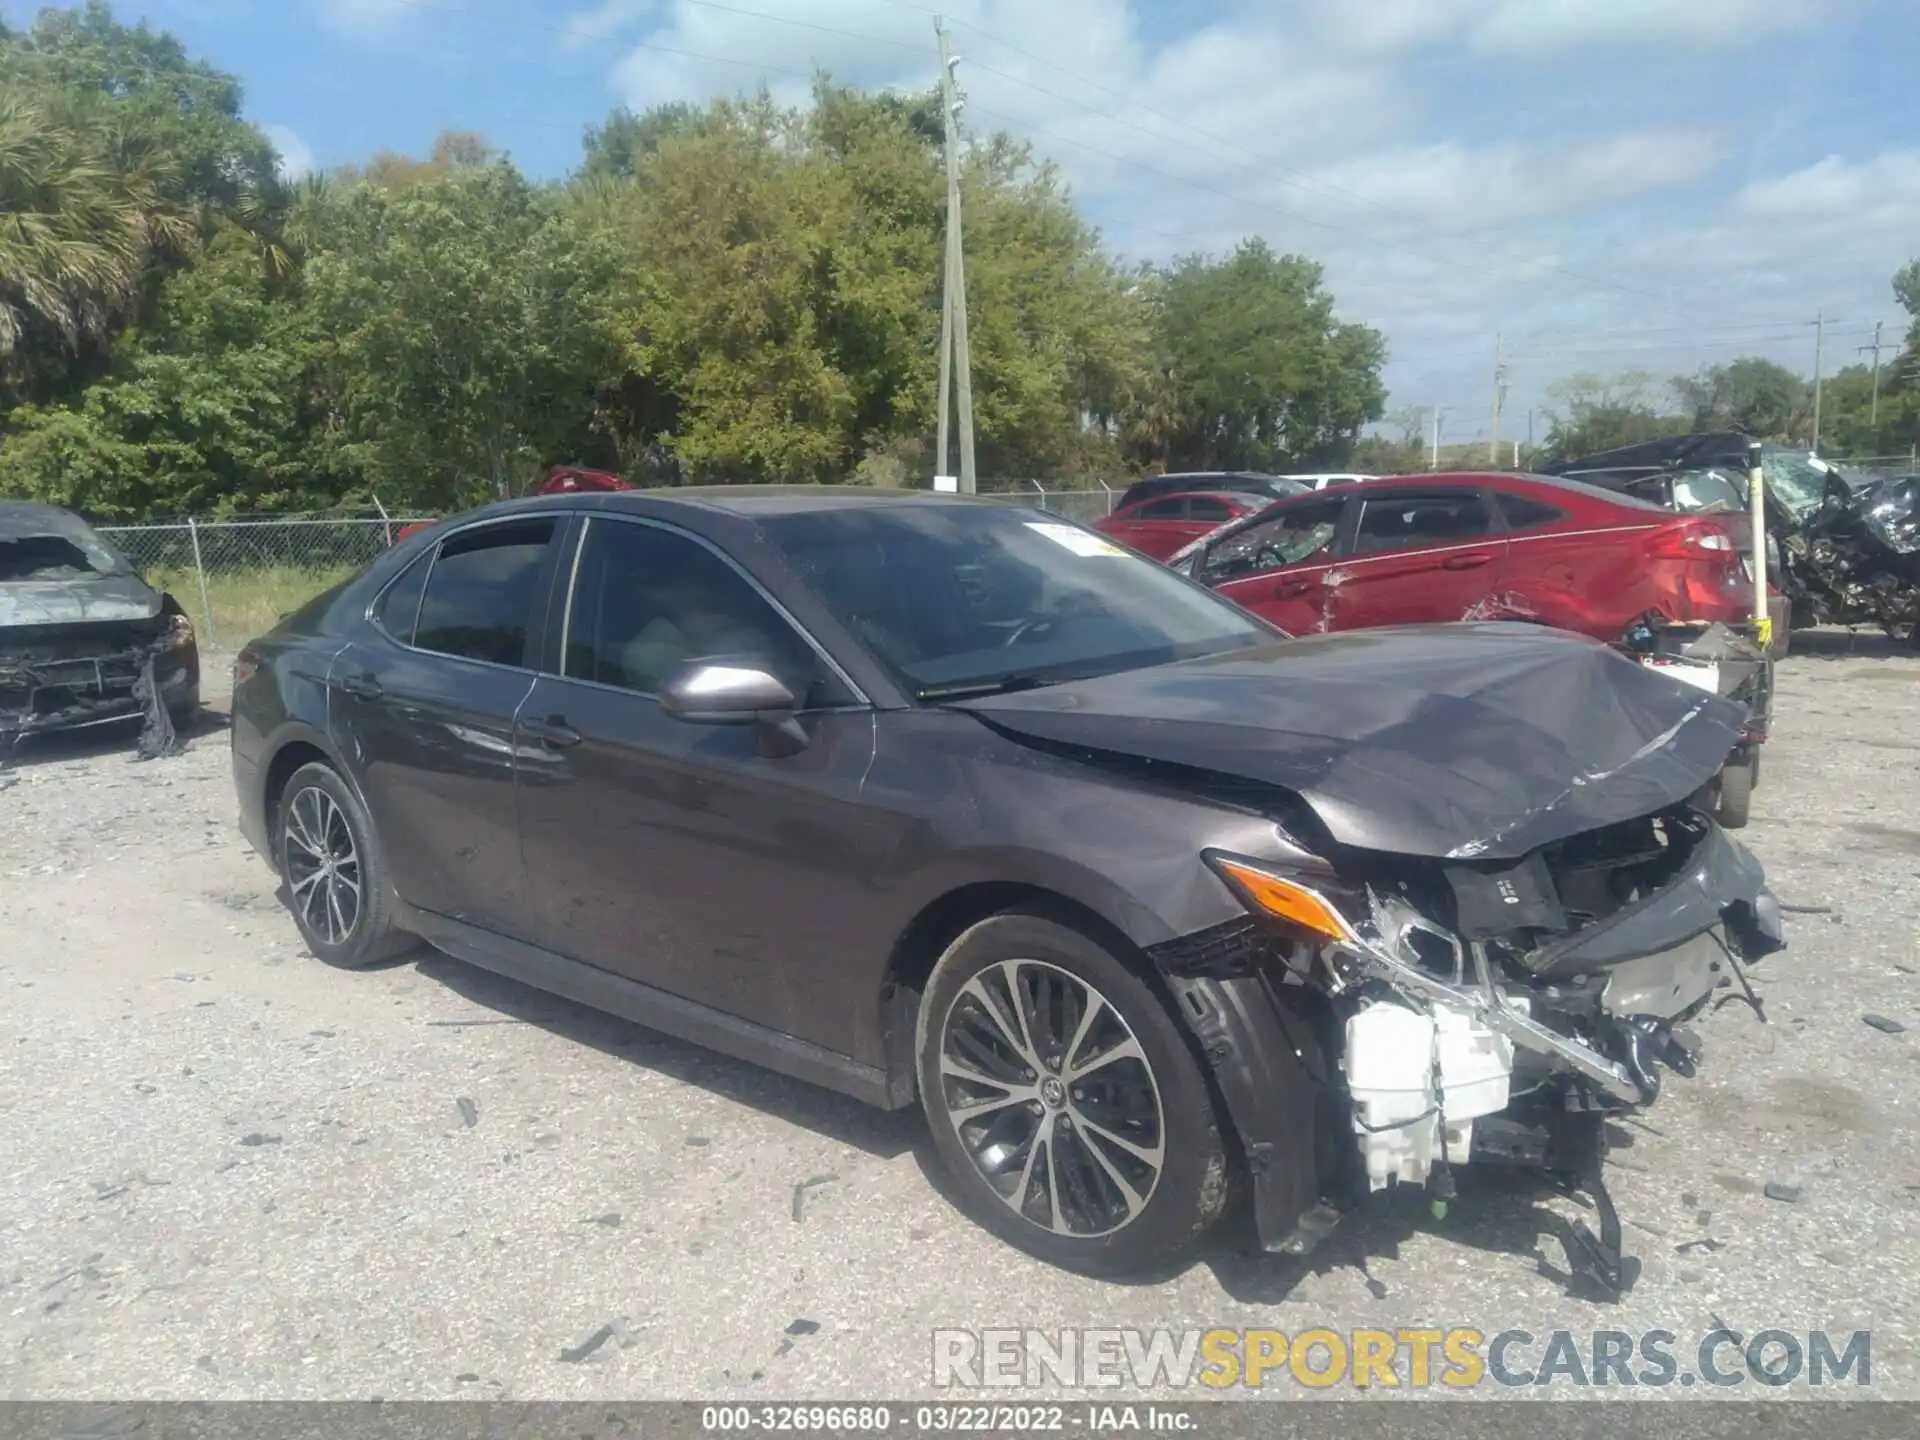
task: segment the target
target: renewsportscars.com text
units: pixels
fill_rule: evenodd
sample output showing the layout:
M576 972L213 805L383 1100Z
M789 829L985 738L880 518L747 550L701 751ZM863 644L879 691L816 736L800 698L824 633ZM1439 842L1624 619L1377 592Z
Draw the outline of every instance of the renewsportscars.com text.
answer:
M1459 1329L1304 1329L1293 1334L1267 1329L1154 1330L1078 1329L1051 1331L1011 1329L937 1330L932 1335L932 1384L938 1388L1230 1389L1274 1386L1467 1389L1490 1384L1514 1388L1738 1387L1871 1386L1871 1332L1718 1329L1687 1338L1667 1330L1497 1331Z

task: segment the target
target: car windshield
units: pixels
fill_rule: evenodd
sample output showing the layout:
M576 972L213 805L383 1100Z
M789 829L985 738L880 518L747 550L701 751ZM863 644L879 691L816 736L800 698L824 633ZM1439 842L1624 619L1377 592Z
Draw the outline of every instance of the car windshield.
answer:
M1696 513L1743 510L1746 504L1745 486L1725 472L1715 469L1679 472L1672 479L1672 490L1675 509L1685 512Z
M797 513L763 519L763 530L834 613L924 700L1084 678L1244 648L1273 639L1275 632L1164 568L1081 528L1023 508L995 505L928 505L907 503Z
M1803 519L1820 507L1826 491L1826 472L1814 462L1811 454L1801 451L1769 448L1763 452L1762 469L1765 486L1796 518Z
M73 579L86 576L125 574L127 564L103 541L85 530L62 533L0 533L0 583Z

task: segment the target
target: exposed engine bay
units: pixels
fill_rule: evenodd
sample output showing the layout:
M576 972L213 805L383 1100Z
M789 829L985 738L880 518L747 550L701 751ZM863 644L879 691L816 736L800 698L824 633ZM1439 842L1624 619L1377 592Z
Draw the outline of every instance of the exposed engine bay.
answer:
M1600 1231L1575 1226L1576 1267L1599 1294L1618 1295L1632 1284L1618 1220L1604 1184L1605 1117L1655 1103L1667 1072L1691 1078L1701 1049L1688 1025L1723 987L1734 987L1762 1015L1744 967L1783 946L1780 909L1754 859L1696 808L1679 805L1544 846L1515 860L1482 861L1348 854L1315 877L1221 855L1214 866L1278 923L1248 929L1203 952L1188 943L1155 956L1172 975L1198 983L1203 972L1261 986L1277 1009L1314 1034L1320 1102L1319 1193L1290 1236L1263 1235L1271 1248L1298 1250L1367 1194L1398 1184L1424 1185L1442 1210L1454 1194L1453 1168L1472 1162L1527 1166L1592 1197Z

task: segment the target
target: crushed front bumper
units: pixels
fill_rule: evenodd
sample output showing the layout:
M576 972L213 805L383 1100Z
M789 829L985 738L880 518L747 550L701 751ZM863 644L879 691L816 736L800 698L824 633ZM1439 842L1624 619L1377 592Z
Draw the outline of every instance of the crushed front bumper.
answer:
M197 650L191 643L181 646L146 645L109 654L66 659L12 658L0 652L0 736L19 736L86 727L141 716L147 709L137 690L150 657L162 705L172 714L185 714L199 706L200 674Z
M1382 993L1420 1010L1442 1007L1464 1013L1514 1046L1516 1081L1553 1080L1476 1127L1475 1156L1578 1172L1589 1190L1599 1186L1597 1117L1654 1103L1661 1067L1691 1075L1696 1051L1682 1026L1723 986L1747 984L1742 965L1783 947L1782 912L1756 859L1718 827L1701 820L1706 830L1664 883L1637 901L1497 968L1489 959L1488 935L1456 936L1451 968L1408 944L1407 922L1418 917L1403 902L1375 894L1371 920L1355 925L1352 945L1320 952L1343 979L1324 986L1273 929L1249 917L1149 950L1209 1066L1247 1158L1260 1241L1267 1250L1299 1251L1305 1235L1354 1202L1354 1114L1342 1078L1342 1008L1350 997ZM1501 895L1502 874L1488 873L1485 880Z

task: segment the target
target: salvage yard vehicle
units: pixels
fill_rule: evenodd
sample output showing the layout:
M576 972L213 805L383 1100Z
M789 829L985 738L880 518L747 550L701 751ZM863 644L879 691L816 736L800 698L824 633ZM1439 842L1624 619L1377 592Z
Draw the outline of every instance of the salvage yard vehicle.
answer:
M1211 494L1230 493L1248 494L1266 501L1302 493L1310 487L1300 481L1259 472L1240 471L1170 472L1133 481L1122 494L1114 510L1128 509L1150 499L1178 494L1203 493Z
M1565 479L1503 473L1385 477L1285 500L1197 541L1167 563L1294 635L1456 620L1517 619L1569 630L1629 651L1652 667L1740 702L1748 715L1720 776L1704 797L1731 827L1743 826L1771 716L1772 665L1757 642L1742 632L1751 614L1754 581L1747 562L1751 522L1739 512L1678 516L1643 500Z
M1823 459L1805 449L1759 442L1739 432L1715 432L1644 443L1571 460L1553 467L1556 473L1608 486L1633 487L1636 493L1679 474L1713 469L1736 480L1745 506L1748 472L1757 458L1761 470L1769 536L1769 573L1779 575L1792 627L1877 625L1891 637L1920 645L1920 489L1913 477L1879 476ZM1776 622L1776 633L1784 641L1785 627Z
M1244 1182L1266 1248L1300 1250L1373 1191L1400 1181L1445 1193L1469 1160L1533 1167L1592 1194L1602 1223L1574 1259L1604 1289L1631 1283L1602 1173L1607 1118L1654 1103L1666 1070L1692 1075L1698 1051L1686 1024L1782 940L1779 908L1755 859L1688 802L1741 735L1746 709L1557 629L1521 624L1452 625L1289 638L1183 577L1074 524L991 500L858 489L747 487L506 501L412 538L244 648L236 661L231 754L244 834L278 871L304 941L322 961L362 967L424 940L462 960L886 1108L921 1104L959 1202L986 1228L1040 1258L1093 1273L1127 1273L1167 1261L1209 1228Z
M170 744L173 727L188 724L199 706L199 658L194 628L174 598L148 585L121 554L75 514L46 504L0 500L0 754L21 736L144 716L165 738L141 743Z
M1262 509L1270 498L1248 493L1200 491L1156 496L1121 508L1094 523L1095 530L1153 559L1164 559L1229 522Z

